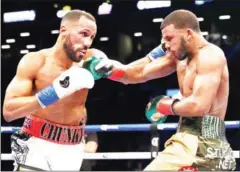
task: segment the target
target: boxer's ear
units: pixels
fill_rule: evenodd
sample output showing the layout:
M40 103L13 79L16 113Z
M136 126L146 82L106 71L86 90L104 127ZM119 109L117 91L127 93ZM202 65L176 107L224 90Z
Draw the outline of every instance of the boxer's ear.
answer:
M186 30L186 39L187 41L191 40L191 39L193 36L193 30L192 30L188 28Z
M65 35L67 30L66 27L67 26L62 25L60 28L60 34Z

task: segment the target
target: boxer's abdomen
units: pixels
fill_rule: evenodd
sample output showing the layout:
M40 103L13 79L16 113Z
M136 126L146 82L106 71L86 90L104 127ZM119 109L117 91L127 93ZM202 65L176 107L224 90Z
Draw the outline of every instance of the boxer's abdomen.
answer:
M88 91L86 90L81 90L68 97L65 98L52 105L48 106L47 108L39 110L32 114L34 115L47 120L53 122L65 125L79 125L80 122L85 121L86 117L87 113L86 115L85 102L87 97Z

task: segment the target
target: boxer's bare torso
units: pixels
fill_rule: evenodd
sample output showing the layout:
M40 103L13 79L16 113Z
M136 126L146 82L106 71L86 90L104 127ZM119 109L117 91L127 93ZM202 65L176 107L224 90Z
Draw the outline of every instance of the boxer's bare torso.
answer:
M192 95L193 88L194 84L194 81L198 72L197 66L200 62L202 57L198 56L200 57L194 57L191 59L188 58L182 61L176 61L177 66L176 68L179 86L180 89L183 96L183 97L187 97ZM223 69L222 70L221 77L221 81L219 86L217 90L217 93L214 99L207 115L211 115L216 116L224 120L225 115L227 107L229 91L229 75L226 61L225 60L225 65ZM216 52L222 53L222 51L217 47L211 44L210 44L205 47L202 48L207 49L208 49L209 53L209 58L211 58L211 51L218 51ZM209 96L208 95L207 91L203 93L199 93L204 95ZM199 52L203 51L200 48ZM213 81L216 78L212 77Z
M175 56L170 54L170 53L163 58L158 59L149 63L147 58L143 58L127 66L125 77L120 81L126 84L133 83L140 83L148 81L148 80L160 78L171 74L176 71L178 79L179 87L184 98L188 98L187 103L188 110L185 111L186 108L181 108L182 114L180 115L191 117L197 116L203 113L201 112L197 112L194 114L192 114L193 106L191 106L191 102L194 102L195 100L200 101L200 106L208 106L204 110L204 115L216 116L223 120L224 120L228 102L229 89L228 70L225 56L222 50L218 47L203 40L201 48L197 49L198 53L195 57L189 57L184 60L178 60ZM216 91L216 94L209 94L209 90ZM189 97L193 99L190 101ZM205 103L207 99L209 101ZM196 79L198 76L198 80Z
M17 109L18 112L14 112L11 118L14 119L21 117L24 117L30 114L26 114L25 110L21 110L21 106L27 106L28 102L32 102L31 114L40 118L56 123L71 126L79 125L81 122L85 123L86 117L86 111L85 104L88 92L88 89L82 89L66 97L51 105L44 108L39 108L40 106L34 95L41 90L46 87L52 84L54 80L73 65L81 67L84 60L89 57L91 50L89 49L83 58L81 62L77 63L67 63L65 59L61 59L53 48L45 49L36 52L32 52L24 56L21 60L18 66L16 75L8 87L6 94L4 108L10 110Z
M83 89L78 91L67 97L63 99L62 99L54 104L43 109L40 109L33 113L33 115L37 116L44 119L57 123L67 125L79 125L80 121L84 119L86 116L85 102L87 97L88 91L87 89ZM33 80L33 95L37 92L46 87L52 84L53 80L66 70L64 68L57 64L54 57L49 56L51 49L47 49L41 51L37 53L38 55L44 62L42 65L35 74L35 78ZM80 65L78 64L73 64L76 65Z

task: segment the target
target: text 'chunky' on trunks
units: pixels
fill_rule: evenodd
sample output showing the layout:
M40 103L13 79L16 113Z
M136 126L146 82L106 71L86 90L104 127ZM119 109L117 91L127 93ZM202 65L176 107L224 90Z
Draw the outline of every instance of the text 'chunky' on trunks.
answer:
M26 116L22 129L22 131L32 136L45 140L53 142L60 144L80 144L84 136L85 129L85 125L77 126L67 126L59 124L56 124L52 122L33 116L28 116L27 118Z

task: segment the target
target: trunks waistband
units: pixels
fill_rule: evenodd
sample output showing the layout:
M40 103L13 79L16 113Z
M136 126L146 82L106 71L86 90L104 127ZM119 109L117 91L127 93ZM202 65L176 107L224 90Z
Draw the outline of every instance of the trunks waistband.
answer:
M84 137L85 129L85 125L79 126L68 126L54 123L37 117L32 115L30 115L26 117L23 125L21 129L24 132L32 136L48 141L60 144L68 145L72 145L81 143Z
M178 129L177 131L180 132L186 132L190 134L201 136L201 137L206 138L217 139L222 141L226 141L225 130L225 125L224 121L219 118L215 116L206 115L202 117L180 117L180 119Z

